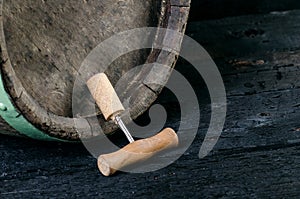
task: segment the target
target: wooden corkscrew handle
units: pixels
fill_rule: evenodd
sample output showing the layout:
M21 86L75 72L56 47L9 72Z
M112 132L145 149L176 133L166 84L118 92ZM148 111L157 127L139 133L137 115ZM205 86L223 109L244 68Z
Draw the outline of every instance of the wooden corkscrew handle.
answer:
M109 176L114 174L118 170L136 163L147 160L159 152L163 150L169 149L178 146L178 139L177 135L172 128L166 128L156 135L152 137L136 141L115 152L108 154L101 155L98 159L98 165L99 169L104 176Z
M112 153L99 156L98 161L98 165L99 169L103 175L108 176L112 175L118 170L136 163L144 161L150 158L159 152L163 150L169 149L178 145L178 139L177 135L172 128L167 128L162 131L156 135L150 138L134 141L123 148L117 151ZM90 91L96 102L103 114L106 120L115 120L117 115L124 111L124 108L119 98L107 76L103 72L95 75L87 81L87 85Z

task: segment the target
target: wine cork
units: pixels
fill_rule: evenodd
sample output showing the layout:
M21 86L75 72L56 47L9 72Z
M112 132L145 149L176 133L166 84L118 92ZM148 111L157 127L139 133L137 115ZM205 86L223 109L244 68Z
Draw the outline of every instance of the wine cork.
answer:
M100 73L95 75L87 81L87 85L92 95L105 118L107 120L114 120L116 116L125 110L119 98L112 85L105 73Z

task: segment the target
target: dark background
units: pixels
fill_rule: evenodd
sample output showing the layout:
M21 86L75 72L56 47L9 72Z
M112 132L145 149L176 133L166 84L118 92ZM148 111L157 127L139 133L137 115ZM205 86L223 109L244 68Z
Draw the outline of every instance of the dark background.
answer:
M205 86L199 74L185 61L179 60L176 69L184 74L193 86L199 98L201 113L201 120L196 139L184 155L173 164L161 170L152 173L136 174L119 173L111 178L103 177L96 168L96 161L81 144L46 143L0 135L0 198L40 198L62 198L85 197L110 198L120 197L131 198L137 197L146 198L171 198L175 197L194 198L300 198L300 192L300 90L299 71L300 63L300 2L295 0L254 0L250 2L237 0L193 0L187 34L203 45L213 58L222 73L228 96L228 111L226 123L221 137L213 151L204 159L198 159L198 152L207 129L210 113L210 100ZM157 102L164 105L169 111L168 126L177 127L179 115L178 105L168 90L164 90ZM147 113L139 119L138 123L148 123ZM120 132L111 137L116 140L124 137Z

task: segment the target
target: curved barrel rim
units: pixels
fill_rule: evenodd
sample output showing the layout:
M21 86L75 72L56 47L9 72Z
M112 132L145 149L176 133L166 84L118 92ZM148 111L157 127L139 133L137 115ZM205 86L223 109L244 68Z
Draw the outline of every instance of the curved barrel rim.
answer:
M43 140L62 141L66 140L71 141L79 140L79 134L75 123L83 123L82 128L78 131L85 131L86 128L92 128L85 118L71 118L55 115L45 110L29 95L16 75L13 68L7 51L3 26L3 22L1 19L0 24L1 31L0 35L1 55L2 62L1 71L1 76L0 95L5 96L6 100L5 103L9 104L10 109L12 115L18 114L14 117L8 117L0 111L0 116L11 126L22 134L35 139ZM167 0L162 2L158 27L175 30L184 33L188 17L190 6L190 0ZM154 95L152 88L147 88L151 90L142 97L147 100L147 104L152 104L156 99L162 88L156 88ZM132 117L134 119L150 108L138 103L133 107L134 111L139 111ZM101 121L100 122L105 123L106 132L114 132L118 127L112 123ZM155 60L163 52L152 51L149 55L147 61ZM173 69L179 56L175 55L176 56L167 62L171 69ZM162 78L168 78L171 74L167 74Z

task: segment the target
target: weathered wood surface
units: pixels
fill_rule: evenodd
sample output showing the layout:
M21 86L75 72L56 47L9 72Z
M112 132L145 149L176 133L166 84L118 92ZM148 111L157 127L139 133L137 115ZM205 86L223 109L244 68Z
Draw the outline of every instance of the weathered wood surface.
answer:
M72 109L72 101L80 101L83 110L88 105L94 106L94 102L89 101L87 97L80 94L72 97L74 82L79 73L79 69L85 57L100 43L114 34L134 28L149 27L155 27L168 28L184 34L190 7L190 0L173 0L161 1L157 0L127 1L106 0L102 1L84 1L79 3L73 0L65 1L44 1L40 4L33 0L17 1L0 1L3 8L1 23L3 33L0 38L1 48L1 67L5 86L18 110L35 126L51 136L69 140L78 140L80 136L86 138L91 137L93 133L87 133L83 135L81 130L77 130L74 124ZM147 72L141 73L134 85L136 96L132 97L133 101L127 112L127 119L130 113L131 117L135 118L145 112L154 101L161 90L162 86L153 88L142 83L145 78L167 80L178 58L177 53L170 53L163 51L142 49L144 50L134 51L120 57L111 64L106 71L114 85L128 70L145 63L152 63L156 61L171 68L167 71L161 72L159 77ZM117 127L114 123L106 122L100 114L98 118L103 127L103 131L108 134L113 132ZM166 35L159 35L156 42L165 39L172 42L172 38L166 39ZM82 117L87 117L88 114L74 119L84 123L89 123ZM129 101L128 96L121 96L122 101ZM125 87L121 92L125 93L130 88ZM84 132L93 127L86 125ZM127 79L126 86L133 80ZM85 82L79 86L86 88ZM180 46L181 40L175 43ZM90 73L96 72L91 69Z
M160 5L158 1L152 0L146 0L134 2L130 1L90 1L77 3L79 1L45 1L40 4L33 0L17 1L3 1L3 25L6 42L10 60L15 71L22 84L28 93L44 108L48 111L61 116L72 116L71 108L72 92L74 81L83 60L93 48L106 39L118 32L129 29L147 26L156 26L158 22L158 14L160 11ZM145 60L145 55L140 52L136 52L129 55L125 56L114 65L115 70L108 72L115 81L133 65L142 64Z
M172 198L176 197L195 198L299 198L300 192L300 129L299 119L300 115L299 58L300 54L299 21L300 11L272 14L258 15L189 23L188 34L201 43L213 56L222 73L228 94L228 111L226 124L220 140L212 153L204 159L198 159L198 153L209 121L210 109L210 102L207 91L200 78L190 65L181 60L177 67L191 82L196 91L199 98L202 118L196 139L186 153L172 165L157 172L142 174L128 174L122 173L111 178L106 178L100 175L96 167L96 160L89 155L81 145L74 145L36 142L27 140L1 136L0 147L1 154L0 195L5 198L22 197L95 197L106 198L119 197L132 198L136 197L151 198ZM178 121L178 107L171 95L165 90L158 101L166 106L170 113L168 124L176 128ZM261 30L259 34L245 34L250 29ZM117 133L112 139L123 139L122 135ZM138 122L147 124L147 117L145 116Z
M190 21L195 21L211 19L216 19L230 16L234 16L260 14L265 14L269 13L273 11L279 11L296 10L300 8L300 2L296 0L260 0L244 1L242 2L239 0L194 0L191 5L192 11L190 17Z

